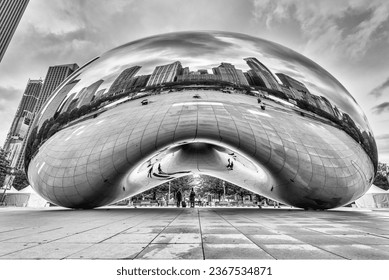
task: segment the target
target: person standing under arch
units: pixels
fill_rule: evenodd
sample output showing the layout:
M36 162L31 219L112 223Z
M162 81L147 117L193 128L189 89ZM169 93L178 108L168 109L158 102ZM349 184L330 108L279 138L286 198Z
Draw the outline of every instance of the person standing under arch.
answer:
M182 199L182 194L180 190L178 190L176 194L176 203L177 207L180 207Z
M193 208L195 207L195 197L196 195L193 188L192 189L190 195L190 207Z

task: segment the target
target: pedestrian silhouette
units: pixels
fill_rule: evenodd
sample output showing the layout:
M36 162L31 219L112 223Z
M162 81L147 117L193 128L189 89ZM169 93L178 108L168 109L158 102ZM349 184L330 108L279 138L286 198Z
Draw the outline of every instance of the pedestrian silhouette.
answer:
M149 169L147 177L151 178L152 177L151 173L152 174L153 167L152 165L150 169Z
M190 194L190 207L193 208L195 207L195 193L193 187Z
M182 195L180 190L178 190L176 194L176 203L177 207L180 207L182 199Z

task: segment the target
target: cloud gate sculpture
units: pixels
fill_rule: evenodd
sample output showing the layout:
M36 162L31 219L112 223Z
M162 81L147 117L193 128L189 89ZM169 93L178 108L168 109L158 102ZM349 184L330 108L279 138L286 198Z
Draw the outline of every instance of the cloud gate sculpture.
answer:
M333 208L347 204L363 195L371 185L377 168L377 149L371 129L361 108L343 86L330 74L311 60L283 46L261 39L241 34L224 32L180 32L151 37L132 42L109 51L94 59L82 67L59 86L37 115L27 144L25 166L31 186L44 198L58 205L73 208L93 208L113 203L180 177L195 174L204 174L220 178L259 194L295 207L319 209Z

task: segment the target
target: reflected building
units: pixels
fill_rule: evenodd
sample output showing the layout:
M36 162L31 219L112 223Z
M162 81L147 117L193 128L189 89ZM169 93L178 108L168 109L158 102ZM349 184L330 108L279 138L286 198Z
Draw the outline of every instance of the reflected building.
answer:
M264 83L263 79L262 79L252 70L248 70L248 71L244 73L244 75L250 86L255 86L262 87L266 88L266 84Z
M213 72L215 75L220 77L220 80L234 84L240 86L249 86L248 82L243 74L242 70L238 69L237 70L233 64L222 62L218 67L212 68Z
M289 88L293 93L296 99L307 100L305 101L309 102L311 93L309 91L305 85L301 82L285 74L281 73L276 73L276 74L283 84L285 86Z
M127 85L131 84L132 79L141 68L141 66L134 66L124 70L115 80L111 86L108 92L108 94L113 95L115 95L124 91L130 86Z
M88 105L94 100L96 91L104 81L104 80L101 79L93 83L87 87L82 89L79 94L79 102L78 107L82 107L84 105Z
M66 112L69 104L73 98L76 94L76 92L69 94L78 83L81 80L79 79L74 79L70 81L60 90L64 93L56 95L59 97L61 94L62 98L58 98L58 102L60 103L56 112L55 115L57 115L61 113Z
M170 64L159 66L157 66L151 75L147 83L147 87L151 87L165 84L174 82L177 80L177 76L181 74L182 72L182 67L181 62L177 61L175 62Z
M94 100L96 101L97 100L101 99L104 95L105 94L107 89L105 88L103 89L101 89L96 92Z
M38 103L34 112L38 112L54 90L69 76L76 71L80 67L75 63L73 64L68 64L62 65L50 66L46 75L42 90L39 97Z
M281 90L280 86L270 70L256 58L254 57L251 57L243 59L245 60L252 71L250 75L256 75L257 79L260 79L262 84L264 84L266 88L281 91Z
M373 182L378 162L376 145L369 123L357 103L332 75L300 54L279 45L258 38L226 32L182 32L150 37L116 48L101 55L75 73L58 87L38 113L27 140L25 162L29 180L33 188L46 199L61 206L77 208L93 208L116 202L181 177L202 174L219 178L258 194L295 207L318 209L327 209L346 205L363 195ZM300 81L283 73L295 72L301 81L313 87L309 89ZM196 46L197 55L187 46ZM143 73L136 77L141 66ZM150 49L155 50L155 55L150 55ZM273 75L274 69L281 73Z
M190 72L189 67L185 67L182 75L177 76L177 82L180 83L204 83L217 82L222 80L221 76L219 75L211 74L210 75L206 69L201 69L197 71L193 72L194 71Z

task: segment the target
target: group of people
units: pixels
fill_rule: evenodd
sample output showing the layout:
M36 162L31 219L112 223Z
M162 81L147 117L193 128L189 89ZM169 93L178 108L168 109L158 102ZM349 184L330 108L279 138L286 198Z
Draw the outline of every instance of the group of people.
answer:
M187 202L183 201L183 197L181 191L182 190L178 190L176 194L176 206L179 207L186 207L186 203ZM195 206L195 199L196 195L193 188L192 188L189 196L190 206L192 208L196 207Z

